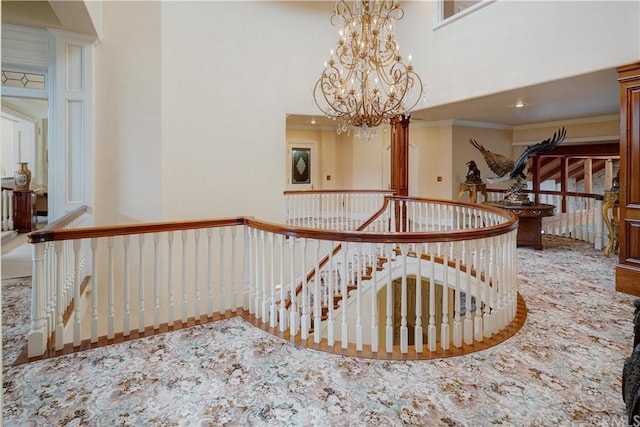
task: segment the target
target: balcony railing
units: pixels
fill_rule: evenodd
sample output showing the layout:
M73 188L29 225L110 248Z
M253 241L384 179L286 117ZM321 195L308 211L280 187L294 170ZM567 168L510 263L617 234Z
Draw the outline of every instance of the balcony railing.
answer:
M270 223L249 217L80 228L76 226L86 209L29 236L34 245L33 298L27 357L49 355L173 329L239 313L274 333L285 333L308 345L322 345L378 355L411 353L424 356L468 348L477 350L480 342L518 330L513 327L517 313L522 323L524 306L516 293L516 217L502 210L480 205L402 197L385 196L356 232ZM347 223L355 223L350 210L343 210ZM374 208L368 207L355 210L358 215Z

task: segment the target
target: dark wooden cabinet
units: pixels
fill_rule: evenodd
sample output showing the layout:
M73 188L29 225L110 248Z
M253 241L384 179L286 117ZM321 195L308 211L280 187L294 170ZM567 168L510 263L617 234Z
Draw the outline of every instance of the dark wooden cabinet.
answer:
M13 220L14 228L17 232L22 233L33 231L33 198L31 190L13 190Z
M517 234L517 247L528 246L538 250L543 250L542 237L542 218L555 215L555 206L548 204L524 205L509 205L496 202L486 202L486 204L505 209L517 215L519 219Z
M635 295L640 296L640 62L617 68L620 87L620 176L618 236L619 248L619 261L616 267L616 290Z

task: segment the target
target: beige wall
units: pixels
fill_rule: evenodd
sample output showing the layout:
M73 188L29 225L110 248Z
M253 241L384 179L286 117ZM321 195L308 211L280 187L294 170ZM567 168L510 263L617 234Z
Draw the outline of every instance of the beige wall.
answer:
M172 199L172 195L163 192L162 148L161 117L163 93L161 54L162 29L160 4L155 2L105 2L103 6L103 40L96 44L95 53L96 76L95 81L95 221L96 225L153 221L162 219L162 198ZM193 188L177 174L171 178L181 182L183 187ZM180 142L184 147L191 142L181 138ZM191 216L186 207L183 218Z
M102 2L102 10L91 12L102 16L102 38L96 45L95 215L97 224L243 215L257 215L268 220L282 220L286 143L285 118L287 114L318 114L310 99L311 88L336 40L337 29L331 26L326 10L308 2L129 2ZM424 77L427 107L627 63L638 61L638 2L544 2L494 2L453 24L432 30L433 2L407 2L398 37L404 54L412 53L416 70ZM453 128L418 129L410 138L419 151L419 195L450 199L466 169L459 166L467 159ZM323 148L334 144L334 151L323 150L321 156L323 186L330 171L334 188L383 187L383 140L370 144L343 136L323 134L318 140ZM519 31L532 22L543 22L556 31ZM575 19L575 8L581 9L580 19ZM561 61L569 50L572 60Z
M474 160L480 171L482 179L486 183L488 177L496 177L495 173L491 172L481 153L469 143L469 139L473 138L488 150L494 153L500 154L513 159L512 140L512 130L508 129L503 129L463 126L456 125L453 129L453 144L454 148L453 163L453 173L452 188L453 194L457 195L459 188L459 184L465 181L466 175L468 168L466 164L469 160ZM497 188L504 187L503 183L487 185L492 188Z
M417 194L410 190L410 194L414 196L441 199L449 199L453 196L451 190L452 168L452 137L451 126L447 124L422 125L410 125L410 143L416 146L419 154L418 165L418 190ZM438 177L442 177L442 181L438 181Z

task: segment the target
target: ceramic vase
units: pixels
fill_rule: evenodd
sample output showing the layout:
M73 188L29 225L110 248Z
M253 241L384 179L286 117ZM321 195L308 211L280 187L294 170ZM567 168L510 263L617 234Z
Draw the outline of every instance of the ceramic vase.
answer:
M31 172L28 167L28 162L18 162L19 168L14 174L15 190L28 190L30 186L31 178Z

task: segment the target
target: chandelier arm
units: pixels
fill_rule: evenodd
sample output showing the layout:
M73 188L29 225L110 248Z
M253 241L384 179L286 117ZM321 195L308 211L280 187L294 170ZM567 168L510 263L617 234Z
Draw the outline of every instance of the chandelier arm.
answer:
M402 19L404 13L397 0L381 0L377 1L359 0L352 9L345 0L337 1L331 20L333 26L342 21L342 28L335 53L331 52L331 57L322 74L314 86L314 102L325 115L340 120L338 124L338 133L345 132L350 128L361 128L365 136L371 136L369 129L377 127L392 117L406 113L416 105L422 95L423 86L420 77L413 71L410 62L408 66L403 63L394 37L392 21ZM355 136L360 135L360 130L355 130ZM415 89L419 89L416 98Z

